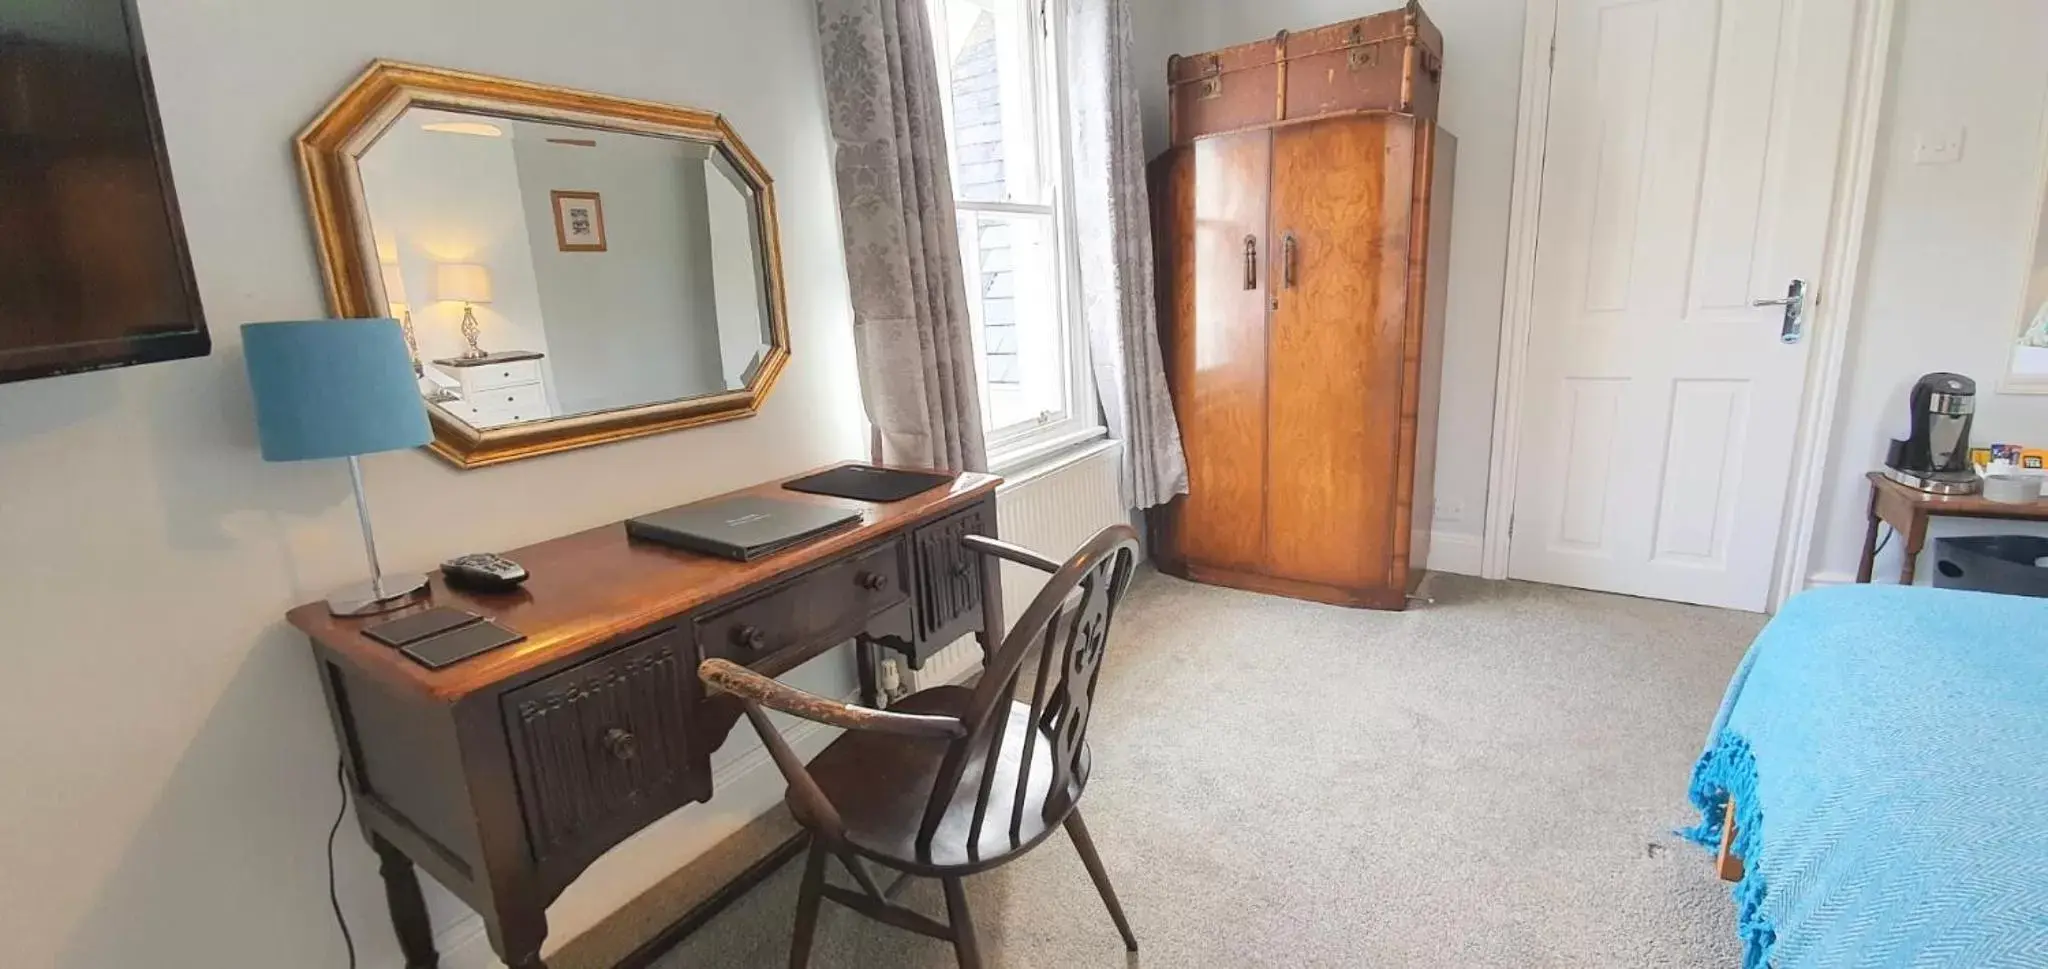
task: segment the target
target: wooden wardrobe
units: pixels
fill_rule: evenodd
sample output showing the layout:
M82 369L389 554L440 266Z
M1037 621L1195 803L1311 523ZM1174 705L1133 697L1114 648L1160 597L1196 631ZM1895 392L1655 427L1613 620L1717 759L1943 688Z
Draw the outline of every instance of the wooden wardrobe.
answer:
M1163 570L1192 580L1345 605L1400 610L1423 573L1430 524L1452 141L1435 124L1442 37L1413 3L1405 9L1171 62L1173 147L1152 166L1162 341L1169 383L1189 465L1189 493L1161 508L1152 519L1155 556Z

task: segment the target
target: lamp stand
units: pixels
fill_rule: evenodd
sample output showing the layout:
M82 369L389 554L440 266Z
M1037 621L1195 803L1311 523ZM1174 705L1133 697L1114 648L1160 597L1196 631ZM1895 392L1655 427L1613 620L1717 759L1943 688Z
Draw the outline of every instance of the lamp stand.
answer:
M423 364L419 355L418 346L411 312L408 307L402 314L401 324L416 380L423 376Z
M479 346L480 326L473 313L472 304L465 302L463 317L461 323L461 331L468 343L468 348L462 352L461 359L478 359L488 355Z
M390 611L411 603L422 597L428 586L428 576L421 574L386 576L382 573L376 550L359 460L356 456L349 456L347 460L365 546L372 574L370 582L349 587L338 592L326 601L331 613L340 616L364 616Z

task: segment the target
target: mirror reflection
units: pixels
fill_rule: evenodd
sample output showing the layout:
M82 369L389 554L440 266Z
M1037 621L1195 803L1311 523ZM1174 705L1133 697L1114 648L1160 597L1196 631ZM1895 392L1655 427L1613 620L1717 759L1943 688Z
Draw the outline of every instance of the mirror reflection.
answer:
M772 343L763 234L756 189L715 143L411 106L361 157L359 169L382 289L391 314L407 324L423 394L444 411L480 430L725 393L746 388Z

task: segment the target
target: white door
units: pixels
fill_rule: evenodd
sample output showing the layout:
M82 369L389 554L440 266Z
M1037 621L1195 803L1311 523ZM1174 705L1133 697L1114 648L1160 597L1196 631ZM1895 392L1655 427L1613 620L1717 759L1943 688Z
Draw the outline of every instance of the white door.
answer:
M1781 340L1784 311L1752 300L1785 295L1791 279L1815 280L1822 264L1846 99L1857 0L1558 0L1553 73L1509 569L1514 578L1757 611L1766 606L1788 488L1808 344Z

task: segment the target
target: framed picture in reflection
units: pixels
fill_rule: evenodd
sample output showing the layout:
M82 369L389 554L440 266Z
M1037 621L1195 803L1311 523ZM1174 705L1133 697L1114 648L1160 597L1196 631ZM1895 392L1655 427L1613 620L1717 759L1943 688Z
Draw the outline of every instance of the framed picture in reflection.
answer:
M555 190L551 194L559 250L566 252L604 252L607 248L601 200L597 192Z

